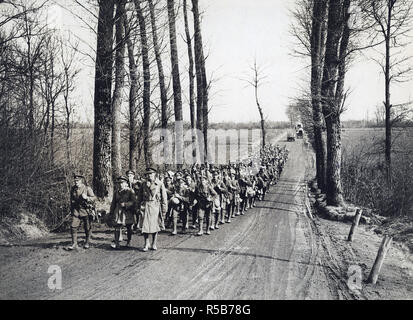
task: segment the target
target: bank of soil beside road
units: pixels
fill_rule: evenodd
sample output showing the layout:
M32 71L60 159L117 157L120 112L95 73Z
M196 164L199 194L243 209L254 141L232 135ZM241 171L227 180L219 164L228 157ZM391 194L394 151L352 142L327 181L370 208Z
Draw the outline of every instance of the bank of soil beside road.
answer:
M331 278L335 278L337 282L342 279L347 287L352 284L348 281L351 276L354 281L352 286L359 289L349 291L354 299L384 300L389 299L413 299L413 257L411 249L411 222L404 219L396 220L399 222L389 220L382 223L382 219L377 219L370 217L361 220L369 222L368 224L361 223L355 232L352 243L347 240L351 225L351 221L335 221L329 220L316 209L312 208L314 217L313 224L314 232L321 239L326 262L329 269ZM384 234L394 234L394 241L384 261L377 283L373 285L366 282L374 262ZM307 159L307 181L312 181L315 175L315 161L313 153L309 152ZM355 270L360 270L361 275L359 283L356 278Z
M367 299L371 300L384 299L396 299L409 300L413 299L413 258L409 251L401 244L397 242L393 242L392 246L388 252L383 264L377 283L374 285L365 283L373 265L382 240L382 235L378 235L368 225L360 225L355 234L352 242L348 242L347 239L351 224L315 218L314 225L322 240L325 251L330 259L331 270L338 277L345 279L349 278L349 271L352 266L353 271L359 266L361 270L361 289L358 291L352 291L355 299Z

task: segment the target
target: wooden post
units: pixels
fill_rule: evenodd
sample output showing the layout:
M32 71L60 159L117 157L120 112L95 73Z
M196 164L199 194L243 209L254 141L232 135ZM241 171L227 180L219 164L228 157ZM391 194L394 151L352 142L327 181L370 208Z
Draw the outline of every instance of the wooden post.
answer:
M382 265L386 255L391 245L393 237L386 235L383 239L380 247L375 261L367 281L369 283L376 284L380 271Z
M359 224L360 219L363 211L362 209L357 209L356 214L353 220L353 221L348 237L348 241L350 241L350 243L353 239L354 233Z

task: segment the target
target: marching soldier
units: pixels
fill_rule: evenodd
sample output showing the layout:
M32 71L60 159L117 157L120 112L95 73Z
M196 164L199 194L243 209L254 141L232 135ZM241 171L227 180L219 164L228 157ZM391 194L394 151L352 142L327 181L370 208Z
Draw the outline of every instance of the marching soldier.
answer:
M241 213L245 213L247 211L248 207L247 208L248 200L248 192L252 186L252 184L250 180L248 178L245 172L243 173L245 174L241 174L239 180L240 191L241 203Z
M195 197L197 201L198 213L199 229L198 236L202 236L204 234L203 227L203 223L205 219L206 223L206 234L210 235L211 214L212 208L212 200L217 194L209 183L206 174L202 174L200 180L200 182L196 188L195 193Z
M166 227L170 228L170 224L172 217L172 204L171 200L173 195L175 191L175 186L173 182L173 176L172 172L169 172L164 178L163 180L166 191L168 204L168 208L165 217L162 217L162 223L166 222ZM160 228L164 230L166 228Z
M226 205L227 195L228 191L226 186L224 182L222 181L218 170L213 173L213 178L211 182L212 186L217 194L218 195L214 197L213 201L212 224L210 228L212 230L219 229L219 225L218 227L219 222L220 214L223 210L223 209Z
M95 197L92 189L86 185L85 178L81 175L74 175L74 185L71 189L70 196L70 207L72 220L71 223L71 229L72 245L66 248L69 250L73 250L78 248L78 229L81 223L83 223L86 238L84 246L84 250L90 248L91 226L89 215L90 213L89 211L91 204L95 199Z
M192 220L192 228L196 230L197 216L197 208L196 204L195 195L196 184L194 180L192 179L191 175L188 174L186 177L186 183L189 197L188 216L188 217L191 216ZM189 219L187 219L186 229L190 228L189 227Z
M228 199L226 207L226 214L227 218L226 222L231 224L231 218L233 215L238 205L238 200L237 198L240 191L241 191L240 186L238 182L235 178L235 171L234 169L230 169L227 178L226 184L228 192ZM223 223L225 222L224 217L225 219L224 214L221 221Z
M142 184L137 197L137 204L143 206L143 211L142 234L143 232L145 242L143 250L145 252L149 250L149 235L152 235L152 243L151 250L157 250L157 236L159 231L161 231L160 225L161 215L165 215L167 210L168 203L167 198L166 189L162 181L156 178L156 170L152 168L148 168L145 173L147 180Z
M171 199L170 203L171 203L172 210L173 228L172 235L176 235L177 231L178 219L180 218L183 224L182 227L184 233L187 227L188 213L188 207L190 202L190 198L189 191L187 187L183 178L179 176L177 183L174 194Z
M142 182L139 176L136 176L136 174L133 170L129 169L130 170L126 171L126 175L128 179L128 183L129 189L131 189L136 195L139 190L141 182ZM138 232L139 226L140 216L140 212L139 208L135 207L134 210L134 218L135 220L132 228L134 232Z
M263 172L263 169L261 168L257 176L256 175L256 180L258 193L256 199L257 200L264 200L264 198L266 191L266 187L267 179Z
M110 210L110 214L115 230L114 234L115 240L112 246L115 249L120 249L120 244L121 228L126 226L127 232L127 242L126 246L129 247L131 242L132 234L132 226L136 220L134 218L135 212L135 208L136 200L134 192L128 187L128 178L124 177L119 177L117 181L118 183L118 188L115 193L112 201Z

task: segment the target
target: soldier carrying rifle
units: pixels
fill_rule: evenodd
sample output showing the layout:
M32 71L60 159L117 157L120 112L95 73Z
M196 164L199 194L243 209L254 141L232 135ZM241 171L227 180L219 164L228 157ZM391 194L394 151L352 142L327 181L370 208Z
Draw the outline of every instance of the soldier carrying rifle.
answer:
M202 236L204 234L203 227L203 222L206 221L206 234L208 235L210 234L211 218L212 205L213 198L217 196L217 194L209 182L206 173L203 173L200 178L200 182L197 186L195 190L195 198L197 202L198 213L199 229L198 236Z
M86 185L84 176L75 173L74 178L74 185L71 189L70 194L71 225L71 232L72 242L71 246L67 247L67 250L71 250L78 249L78 229L81 223L83 223L83 225L86 237L85 243L83 247L87 250L90 246L91 230L91 223L90 219L94 211L94 204L95 196L92 189Z

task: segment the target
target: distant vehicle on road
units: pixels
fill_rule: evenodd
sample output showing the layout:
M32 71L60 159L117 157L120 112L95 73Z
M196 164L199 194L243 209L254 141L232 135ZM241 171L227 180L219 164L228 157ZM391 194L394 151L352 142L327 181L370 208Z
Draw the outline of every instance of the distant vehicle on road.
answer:
M302 123L298 122L297 122L295 127L296 133L296 138L299 139L303 139L304 137L304 132Z
M290 142L294 142L295 140L295 134L293 132L289 131L287 134L287 141Z
M298 122L297 121L295 128L296 131L300 130L298 129L303 129L303 127L302 123Z

